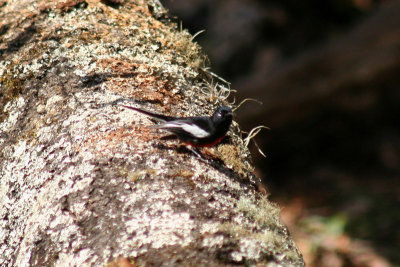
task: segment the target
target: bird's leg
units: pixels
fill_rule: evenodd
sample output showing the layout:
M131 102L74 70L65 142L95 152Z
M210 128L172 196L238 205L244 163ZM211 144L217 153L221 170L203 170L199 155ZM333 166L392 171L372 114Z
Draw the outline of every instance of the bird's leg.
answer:
M202 156L200 151L196 148L191 146L187 146L188 149L199 158L203 159L203 156Z
M212 163L211 162L203 156L201 152L200 152L198 148L188 145L185 147L190 151L200 160L208 164Z

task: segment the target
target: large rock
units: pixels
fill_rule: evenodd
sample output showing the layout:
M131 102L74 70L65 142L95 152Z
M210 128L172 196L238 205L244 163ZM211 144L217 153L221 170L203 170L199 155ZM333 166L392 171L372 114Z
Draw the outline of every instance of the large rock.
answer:
M111 265L205 265L256 264L270 266L303 266L303 261L285 226L279 222L279 209L259 191L258 179L253 175L248 151L240 137L237 125L233 126L230 141L215 148L202 151L208 161L198 159L173 140L159 140L160 133L146 117L132 111L122 109L118 104L125 103L164 113L178 115L210 114L217 106L225 104L228 91L222 84L214 86L211 75L204 67L205 57L190 35L170 22L164 9L157 1L50 1L14 0L0 3L0 204L0 266L101 266L112 261Z

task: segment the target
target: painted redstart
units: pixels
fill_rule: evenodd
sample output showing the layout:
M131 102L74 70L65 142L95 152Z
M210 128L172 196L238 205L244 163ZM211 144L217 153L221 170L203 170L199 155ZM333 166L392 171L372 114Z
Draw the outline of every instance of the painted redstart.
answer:
M233 116L232 110L228 107L224 106L218 108L211 117L204 116L192 117L173 117L154 113L134 107L122 105L123 107L134 110L162 121L158 128L165 130L175 135L178 139L191 146L196 147L211 147L221 142L224 138L229 129L232 122Z

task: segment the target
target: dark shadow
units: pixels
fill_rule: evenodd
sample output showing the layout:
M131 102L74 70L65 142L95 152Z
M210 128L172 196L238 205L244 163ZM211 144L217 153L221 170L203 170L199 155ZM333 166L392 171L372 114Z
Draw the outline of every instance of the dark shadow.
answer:
M123 5L124 1L118 0L101 0L102 3L111 7L115 9L119 9L118 8Z
M37 33L37 29L35 25L33 24L32 24L21 32L13 39L7 42L7 48L3 49L0 49L0 59L3 54L6 54L14 52L18 50L33 38L33 36ZM0 30L0 36L8 31L9 27L8 25L4 25Z
M0 29L0 36L4 35L10 28L10 24L5 24L1 26Z
M80 81L81 83L81 88L89 88L97 86L106 81L110 78L116 77L123 78L128 78L135 77L137 73L133 72L126 72L124 73L96 73L92 74L82 77Z
M265 142L264 151L268 152L269 157L258 164L265 174L265 182L271 186L272 199L279 200L301 199L311 214L328 218L340 214L344 214L346 222L344 232L354 239L367 240L379 254L383 255L394 264L400 263L399 247L400 231L397 225L400 219L399 207L400 203L399 196L400 184L399 175L400 167L399 163L400 131L398 120L400 113L398 107L399 98L397 87L393 87L392 95L389 90L382 90L381 98L373 108L365 110L345 112L338 109L326 109L306 119L279 129L274 129L265 136Z

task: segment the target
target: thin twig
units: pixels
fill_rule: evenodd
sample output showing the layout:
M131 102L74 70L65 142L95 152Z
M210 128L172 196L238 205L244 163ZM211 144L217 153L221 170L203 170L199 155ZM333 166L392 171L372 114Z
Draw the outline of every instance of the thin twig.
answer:
M261 105L263 104L262 101L257 100L252 98L247 98L243 100L232 110L235 111L243 104L248 101L253 101Z
M249 144L252 139L263 129L267 129L269 130L270 128L266 126L262 125L261 125L254 128L249 132L247 136L244 140L244 143L247 148ZM258 152L263 156L266 157L265 155L260 148L257 143L253 140L254 143L257 148Z
M203 30L201 30L196 33L192 36L191 41L193 41L197 36L206 31L204 28Z
M266 158L266 156L259 146L258 145L257 143L253 138L252 142L253 140L254 144L256 147L258 151L262 156Z
M213 72L209 70L211 69L208 68L203 68L203 72L204 71L208 73L212 76L219 79L221 81L229 85L231 84L231 83L227 81Z

